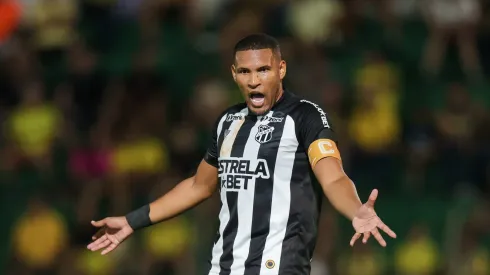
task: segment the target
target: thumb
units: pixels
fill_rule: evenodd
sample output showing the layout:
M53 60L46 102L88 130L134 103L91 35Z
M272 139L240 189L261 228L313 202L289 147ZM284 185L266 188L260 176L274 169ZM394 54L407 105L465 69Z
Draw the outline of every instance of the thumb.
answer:
M102 219L104 220L95 221L91 221L91 224L96 227L101 227L105 225L106 225L106 219Z
M376 199L377 199L378 195L378 191L377 189L373 189L373 191L372 191L366 204L371 207L374 207Z

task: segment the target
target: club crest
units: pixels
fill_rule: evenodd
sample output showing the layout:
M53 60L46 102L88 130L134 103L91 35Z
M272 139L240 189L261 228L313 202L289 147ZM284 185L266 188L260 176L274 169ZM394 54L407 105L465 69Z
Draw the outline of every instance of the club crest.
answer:
M262 144L267 142L271 140L272 138L272 134L274 130L274 127L267 125L261 125L258 127L258 131L256 135L255 134L255 139L257 142Z

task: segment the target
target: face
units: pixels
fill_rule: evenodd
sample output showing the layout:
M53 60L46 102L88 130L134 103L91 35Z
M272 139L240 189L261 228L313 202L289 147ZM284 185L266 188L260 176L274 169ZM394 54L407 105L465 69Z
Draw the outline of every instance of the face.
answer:
M282 80L286 74L286 65L285 61L280 59L271 49L263 49L259 50L238 51L235 56L235 61L232 67L232 74L234 79L242 93L250 110L257 115L262 115L268 112L282 95Z

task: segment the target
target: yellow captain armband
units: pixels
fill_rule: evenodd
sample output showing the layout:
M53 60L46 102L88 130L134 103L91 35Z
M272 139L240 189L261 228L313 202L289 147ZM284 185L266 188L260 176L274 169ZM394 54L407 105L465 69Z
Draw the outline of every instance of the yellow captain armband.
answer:
M319 139L310 144L308 151L308 156L311 167L313 168L318 162L320 160L327 157L333 157L337 159L341 160L340 152L337 147L335 142L329 139Z

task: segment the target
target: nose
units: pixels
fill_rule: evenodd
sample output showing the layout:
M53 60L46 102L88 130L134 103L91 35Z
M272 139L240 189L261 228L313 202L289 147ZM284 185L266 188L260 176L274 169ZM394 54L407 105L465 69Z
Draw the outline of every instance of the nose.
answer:
M261 85L260 80L257 74L255 73L251 73L248 82L248 86L250 89L254 89Z

